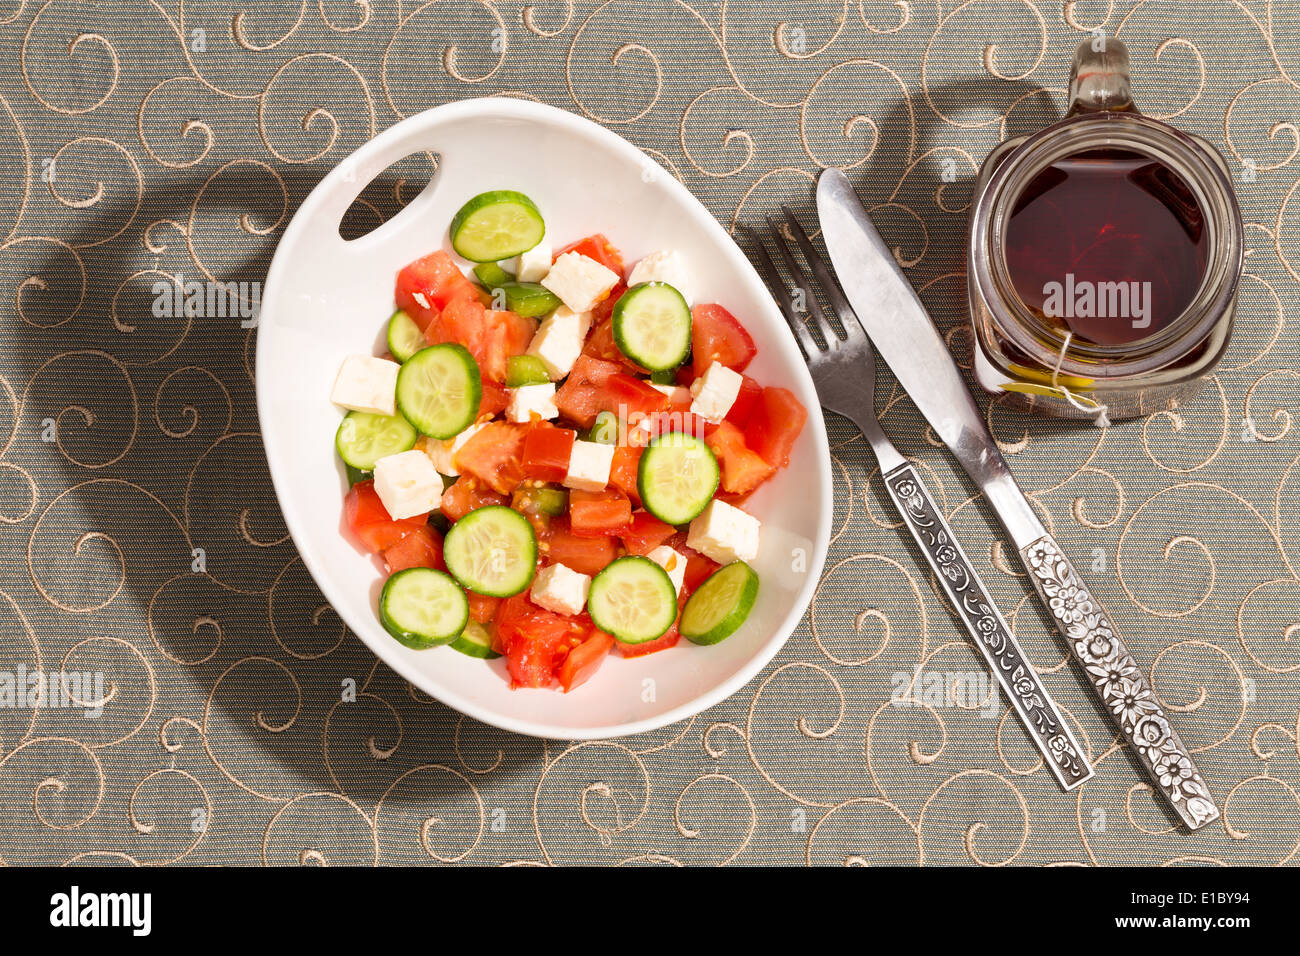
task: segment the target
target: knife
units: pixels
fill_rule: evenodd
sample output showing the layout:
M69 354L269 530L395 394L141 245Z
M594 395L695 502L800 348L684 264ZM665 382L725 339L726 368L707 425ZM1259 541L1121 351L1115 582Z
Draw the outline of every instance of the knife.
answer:
M817 185L817 209L826 246L843 290L875 346L909 396L990 503L1013 542L1040 599L1047 606L1072 655L1155 784L1187 827L1195 830L1219 818L1220 812L1191 756L1171 724L1150 683L1124 645L1110 617L1029 504L987 428L947 346L844 174L834 168L823 171Z

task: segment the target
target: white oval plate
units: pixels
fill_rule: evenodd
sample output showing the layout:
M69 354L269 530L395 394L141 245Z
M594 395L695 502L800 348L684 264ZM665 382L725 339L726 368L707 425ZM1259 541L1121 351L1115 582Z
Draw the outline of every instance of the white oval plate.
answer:
M606 738L643 732L692 716L738 691L776 654L804 613L822 569L833 511L829 452L820 408L808 373L779 312L752 266L717 221L680 183L622 137L571 113L523 100L484 97L441 106L402 121L372 140L328 174L301 205L279 243L264 288L256 351L257 406L270 471L288 528L307 568L348 627L393 669L427 694L477 720L519 733L558 739ZM744 323L760 350L749 371L761 384L790 387L810 413L788 467L757 492L747 506L763 523L759 599L744 628L717 646L687 645L637 659L609 658L593 678L573 692L509 689L503 660L486 663L444 648L420 652L404 648L384 632L374 611L382 570L343 530L342 504L347 484L332 441L341 416L328 397L339 363L350 353L374 354L392 308L395 275L404 264L439 247L448 249L447 224L460 205L478 192L501 188L518 189L537 201L557 245L603 231L631 263L659 248L678 248L693 266L699 301L722 303ZM342 216L368 181L405 155L426 150L441 156L433 181L394 218L361 239L345 242L337 232Z

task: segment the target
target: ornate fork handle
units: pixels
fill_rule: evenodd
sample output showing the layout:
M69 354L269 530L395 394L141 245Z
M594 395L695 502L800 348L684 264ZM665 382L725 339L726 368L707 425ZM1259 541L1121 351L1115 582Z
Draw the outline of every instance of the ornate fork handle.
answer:
M1091 777L1094 772L1073 734L1003 618L912 464L904 464L885 475L887 490L970 635L973 642L987 662L1061 786L1069 791Z
M1048 534L1022 549L1021 557L1043 602L1049 608L1072 653L1152 779L1188 827L1197 829L1220 817L1220 812L1189 752L1175 732L1148 681L1118 635L1108 613L1092 595L1078 573L1052 537Z

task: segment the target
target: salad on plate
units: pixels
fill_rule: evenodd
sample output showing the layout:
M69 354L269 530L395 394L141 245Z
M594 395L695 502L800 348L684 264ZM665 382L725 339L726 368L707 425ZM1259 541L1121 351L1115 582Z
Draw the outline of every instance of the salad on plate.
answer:
M522 193L501 189L470 198L449 223L450 244L407 265L396 275L395 308L386 328L386 355L348 355L339 368L330 399L346 411L335 439L350 482L344 511L350 531L364 548L382 558L387 574L378 602L378 618L391 637L416 650L444 645L482 660L503 657L512 687L575 689L592 675L614 648L623 658L650 654L679 644L714 645L737 632L753 608L761 582L752 566L762 544L762 525L744 506L750 494L786 464L807 414L791 390L758 382L744 373L757 351L742 323L720 304L695 302L690 264L674 249L655 251L627 269L619 251L600 233L554 249L539 207Z

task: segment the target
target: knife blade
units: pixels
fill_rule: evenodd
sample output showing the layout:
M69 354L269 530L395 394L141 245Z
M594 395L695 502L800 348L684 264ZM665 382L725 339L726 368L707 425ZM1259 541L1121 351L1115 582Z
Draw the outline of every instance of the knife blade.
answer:
M842 289L878 351L909 396L991 504L1014 543L1038 595L1051 614L1072 655L1158 789L1189 829L1197 829L1220 817L1219 810L1189 752L1176 733L1154 691L1118 635L1115 625L1039 518L1017 483L988 429L943 338L846 177L839 169L826 169L817 180L817 208L824 240Z

